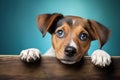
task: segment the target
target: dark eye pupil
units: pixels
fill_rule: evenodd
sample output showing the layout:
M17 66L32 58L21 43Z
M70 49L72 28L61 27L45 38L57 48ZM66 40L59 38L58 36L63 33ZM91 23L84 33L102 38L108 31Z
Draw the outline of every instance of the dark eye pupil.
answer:
M63 31L61 30L57 32L59 33L57 34L62 35Z
M84 41L87 40L88 36L86 35L88 34L82 33L80 35L80 40Z
M57 31L56 35L58 36L56 37L62 38L64 36L64 32L62 30L58 30L60 31Z

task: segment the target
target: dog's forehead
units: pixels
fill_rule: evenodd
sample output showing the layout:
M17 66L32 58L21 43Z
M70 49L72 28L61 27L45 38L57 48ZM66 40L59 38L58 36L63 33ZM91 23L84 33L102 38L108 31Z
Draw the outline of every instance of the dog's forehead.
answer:
M59 27L63 25L65 23L66 23L70 26L76 26L80 25L83 26L85 22L85 19L80 17L74 16L65 16L64 18L60 19L57 23L57 27Z

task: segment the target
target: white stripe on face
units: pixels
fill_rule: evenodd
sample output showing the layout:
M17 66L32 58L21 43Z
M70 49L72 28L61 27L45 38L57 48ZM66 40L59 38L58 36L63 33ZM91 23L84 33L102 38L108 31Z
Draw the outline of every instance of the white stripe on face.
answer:
M70 43L70 47L71 46L77 49L77 45L76 44L73 40L73 38Z
M75 20L73 20L73 26L75 24Z

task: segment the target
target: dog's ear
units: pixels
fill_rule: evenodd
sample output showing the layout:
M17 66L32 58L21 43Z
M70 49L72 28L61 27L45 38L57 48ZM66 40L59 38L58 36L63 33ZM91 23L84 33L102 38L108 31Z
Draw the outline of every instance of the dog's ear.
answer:
M100 45L100 48L102 48L104 44L108 41L110 34L111 31L106 27L98 22L93 20L88 20L90 19L87 20L89 24L88 30L90 34L92 40L98 40Z
M61 14L55 13L53 14L43 14L38 16L37 19L37 23L40 30L43 36L44 37L47 32L52 33L52 31L54 28L56 24L59 19L63 18L63 15Z

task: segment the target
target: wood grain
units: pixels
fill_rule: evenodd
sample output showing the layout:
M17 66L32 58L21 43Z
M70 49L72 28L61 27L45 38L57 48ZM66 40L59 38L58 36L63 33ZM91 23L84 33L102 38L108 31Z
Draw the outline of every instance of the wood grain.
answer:
M91 62L91 61L90 57L85 57L79 62L73 65L66 65L59 62L56 58L52 57L42 57L41 61L38 62L33 64L31 63L32 64L25 63L20 60L18 56L0 56L0 80L109 80L120 80L120 57L112 57L112 64L109 66L105 68L95 67Z

